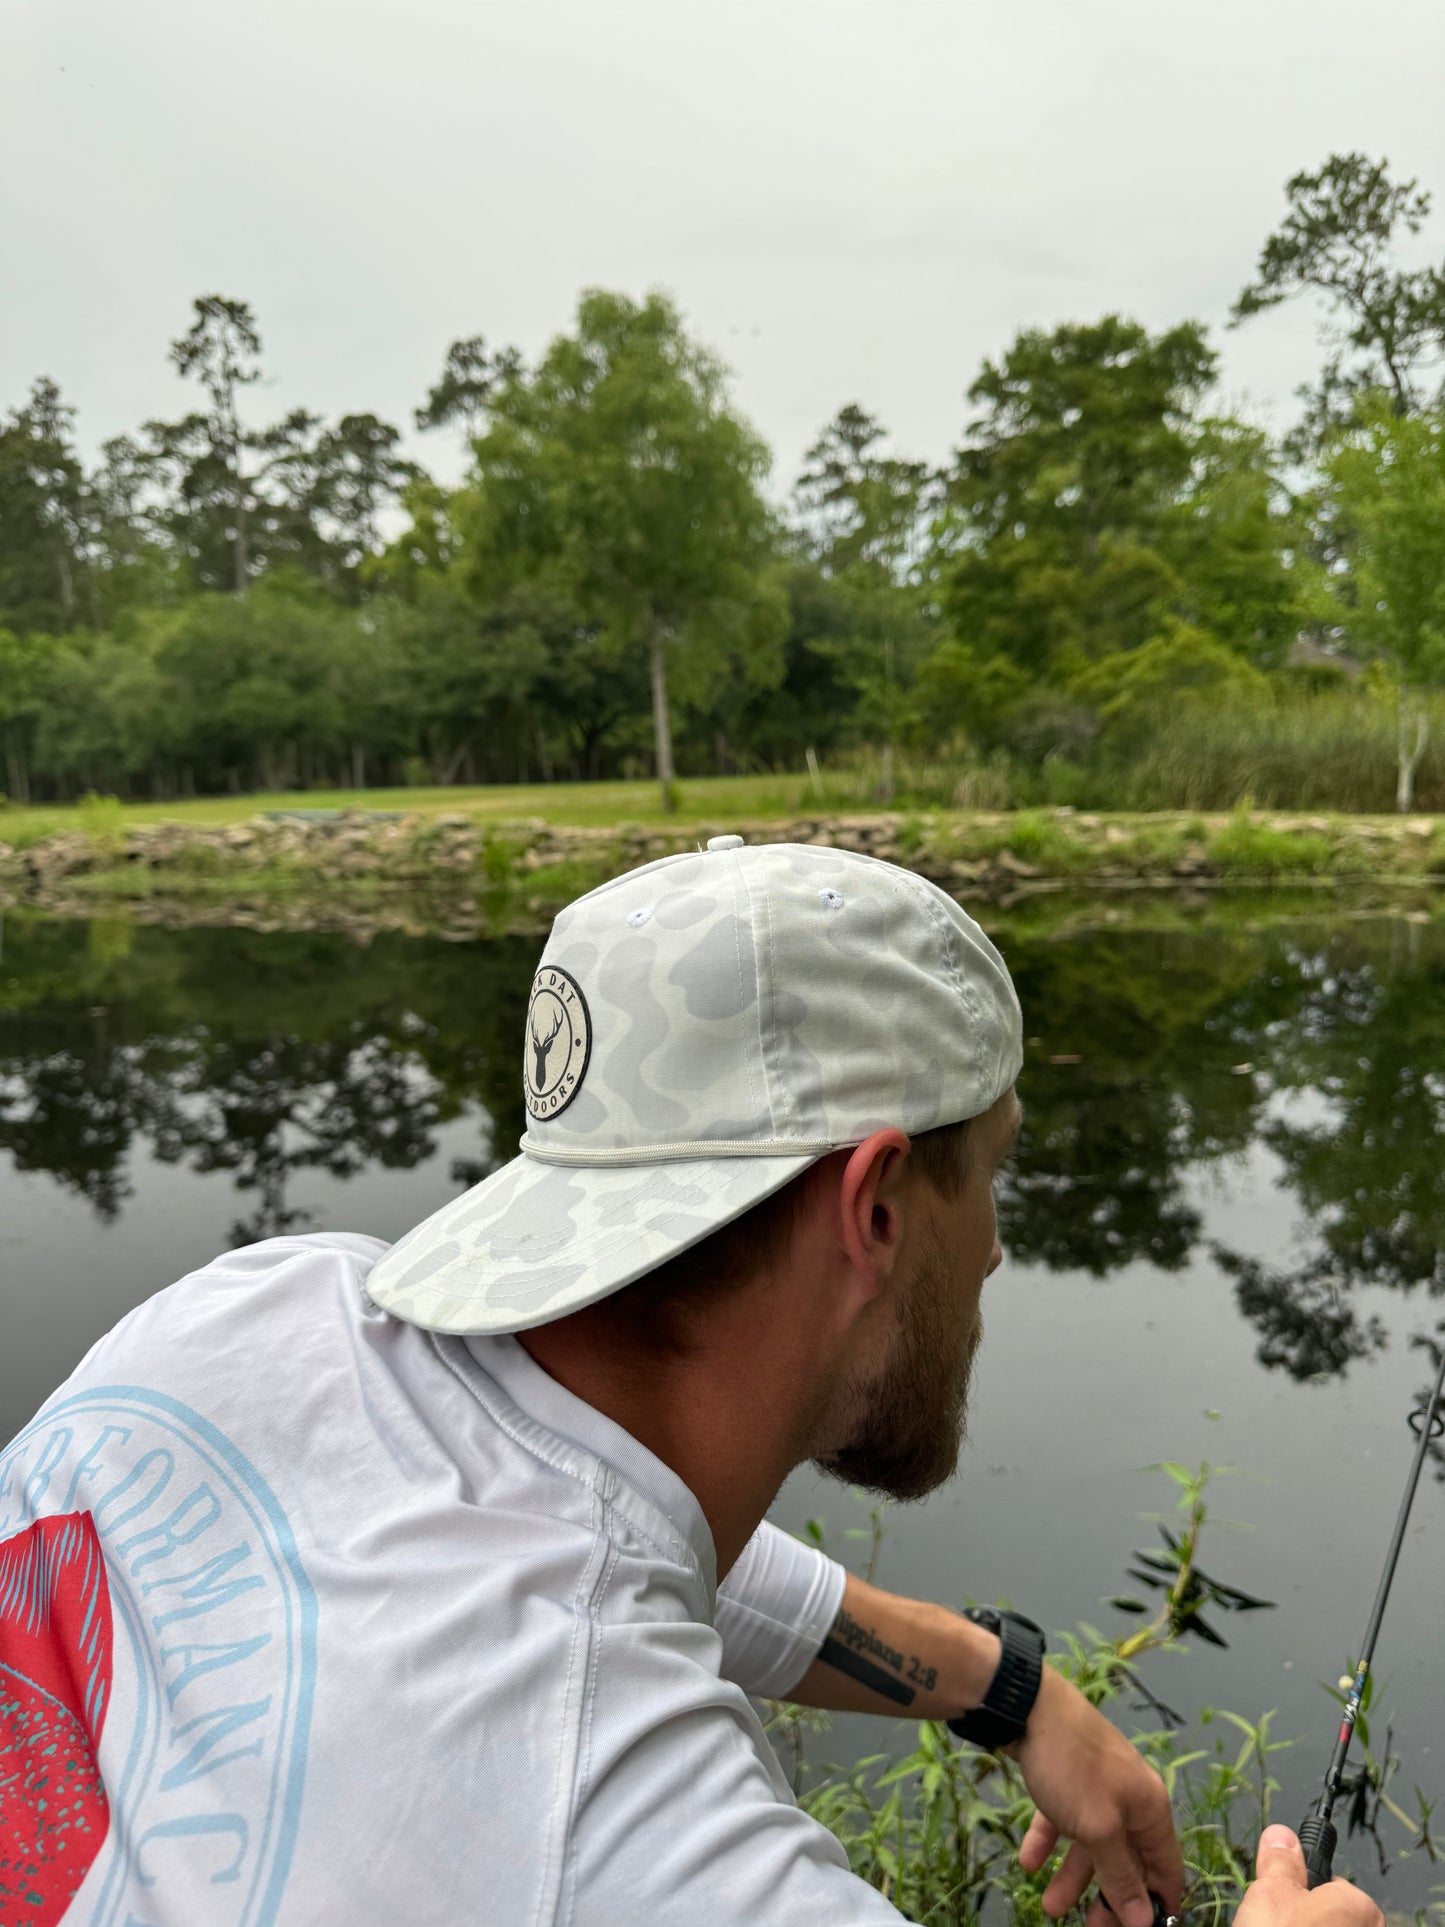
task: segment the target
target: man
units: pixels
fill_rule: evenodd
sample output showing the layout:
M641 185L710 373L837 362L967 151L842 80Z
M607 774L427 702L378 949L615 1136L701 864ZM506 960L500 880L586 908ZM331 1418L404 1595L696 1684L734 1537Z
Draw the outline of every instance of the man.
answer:
M1124 1927L1149 1927L1151 1889L1176 1908L1184 1875L1162 1785L1115 1729L1046 1663L1037 1627L1012 1615L960 1614L882 1593L762 1522L783 1478L802 1461L900 1499L921 1496L955 1469L984 1280L999 1262L990 1184L1019 1124L1020 1011L1002 958L944 893L892 866L840 852L719 839L598 888L558 917L533 986L523 1053L529 1125L520 1156L387 1249L361 1236L289 1237L228 1254L140 1308L99 1344L0 1462L0 1635L13 1761L0 1778L0 1921L62 1918L150 1927L358 1921L849 1927L899 1918L792 1800L748 1696L946 1719L983 1746L1011 1746L1039 1808L1020 1857L1031 1871L1069 1842L1044 1900L1058 1915L1096 1885ZM1248 1927L1379 1927L1377 1911L1343 1882L1310 1896L1289 1838L1264 1850Z

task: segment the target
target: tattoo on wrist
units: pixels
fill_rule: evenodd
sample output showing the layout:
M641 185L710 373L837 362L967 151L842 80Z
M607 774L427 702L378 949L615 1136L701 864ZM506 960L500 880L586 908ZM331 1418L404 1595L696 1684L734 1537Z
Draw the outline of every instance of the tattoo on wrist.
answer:
M887 1645L871 1628L865 1628L843 1607L819 1650L818 1659L899 1705L909 1706L917 1696L917 1688L931 1692L937 1684L937 1668L926 1666L917 1655L907 1655Z

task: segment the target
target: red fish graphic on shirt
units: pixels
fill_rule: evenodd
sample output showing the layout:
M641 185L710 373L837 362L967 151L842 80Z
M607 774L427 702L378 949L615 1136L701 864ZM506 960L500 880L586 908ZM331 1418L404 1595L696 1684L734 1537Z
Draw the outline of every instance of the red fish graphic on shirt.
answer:
M8 1927L57 1927L108 1834L109 1808L96 1757L111 1691L112 1631L109 1589L99 1538L88 1512L44 1518L0 1543L0 1920Z

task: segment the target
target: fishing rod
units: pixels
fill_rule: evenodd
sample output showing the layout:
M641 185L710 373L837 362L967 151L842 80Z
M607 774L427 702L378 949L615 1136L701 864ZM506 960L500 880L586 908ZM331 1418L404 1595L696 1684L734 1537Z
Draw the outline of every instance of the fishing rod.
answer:
M1445 1384L1445 1348L1443 1344L1433 1387L1425 1401L1410 1413L1408 1422L1418 1441L1353 1679L1349 1683L1341 1724L1319 1799L1298 1830L1311 1891L1332 1879L1337 1833L1331 1816L1341 1788L1345 1763L1364 1694L1377 1639L1419 1479L1431 1442L1445 1435L1445 1417L1439 1409ZM1154 1927L1183 1927L1183 1915L1170 1914L1161 1897L1150 1889Z
M1345 1763L1364 1694L1377 1639L1420 1475L1431 1443L1445 1433L1445 1418L1439 1410L1445 1379L1445 1344L1442 1348L1433 1388L1425 1402L1408 1416L1418 1442L1355 1671L1346 1696L1341 1724L1320 1796L1308 1817L1299 1825L1299 1837L1305 1856L1309 1886L1311 1890L1331 1880L1337 1833L1331 1816L1341 1788Z

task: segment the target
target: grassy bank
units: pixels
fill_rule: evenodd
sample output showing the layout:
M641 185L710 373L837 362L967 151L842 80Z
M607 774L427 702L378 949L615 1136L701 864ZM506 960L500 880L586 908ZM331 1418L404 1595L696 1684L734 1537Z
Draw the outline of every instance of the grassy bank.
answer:
M1081 888L1194 892L1241 885L1279 888L1377 884L1432 893L1445 878L1445 818L1305 816L1239 809L1227 815L1177 812L1132 816L1070 810L752 814L771 795L759 781L728 780L685 788L677 815L621 814L625 805L657 800L650 786L609 785L536 791L549 815L519 815L519 790L402 792L407 811L350 810L331 812L320 797L267 799L269 811L207 801L183 816L99 799L62 818L31 812L0 815L0 900L77 915L126 904L162 917L326 922L370 917L393 926L483 931L542 928L561 904L624 869L669 853L693 849L718 829L735 829L752 841L804 841L862 851L912 868L958 895L1000 904Z

